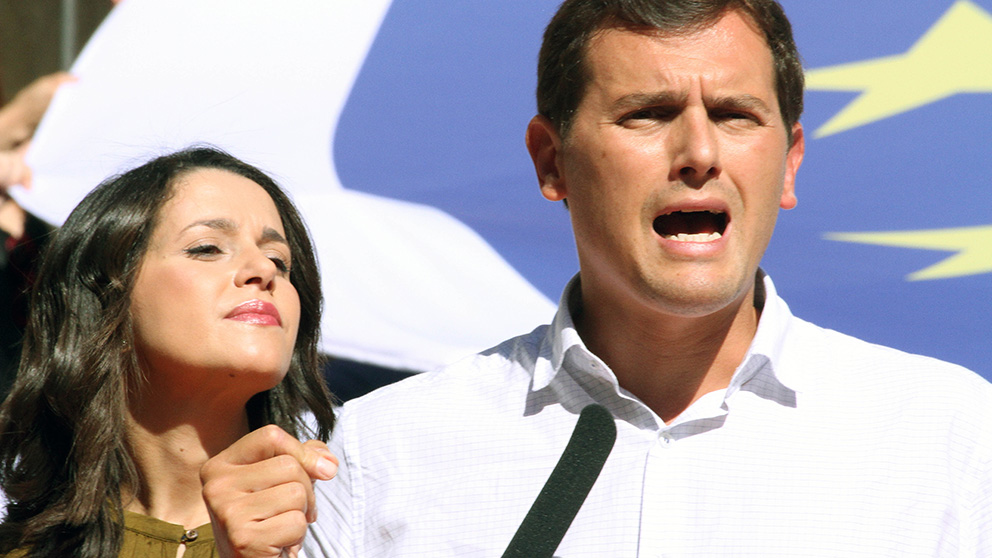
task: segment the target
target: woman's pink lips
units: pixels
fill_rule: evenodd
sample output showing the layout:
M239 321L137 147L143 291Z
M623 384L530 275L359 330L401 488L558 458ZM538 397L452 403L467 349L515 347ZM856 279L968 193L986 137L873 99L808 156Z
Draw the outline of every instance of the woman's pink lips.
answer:
M241 304L232 310L225 318L245 323L260 325L268 325L281 326L281 317L276 307L271 303L255 299Z

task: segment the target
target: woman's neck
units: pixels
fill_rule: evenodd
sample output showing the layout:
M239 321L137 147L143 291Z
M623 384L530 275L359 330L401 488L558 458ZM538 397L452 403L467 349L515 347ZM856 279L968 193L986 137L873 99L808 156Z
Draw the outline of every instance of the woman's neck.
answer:
M122 495L125 509L189 528L193 528L209 522L207 510L202 498L199 471L205 462L248 432L247 416L242 406L227 413L218 413L217 407L205 406L183 409L163 402L153 407L142 405L129 413L129 443L140 483L136 490ZM154 413L150 408L166 410Z

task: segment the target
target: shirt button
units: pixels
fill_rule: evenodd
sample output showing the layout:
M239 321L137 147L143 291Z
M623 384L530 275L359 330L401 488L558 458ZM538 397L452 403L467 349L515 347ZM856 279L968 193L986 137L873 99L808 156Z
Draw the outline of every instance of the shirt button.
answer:
M672 439L671 435L667 432L664 432L659 435L659 441L665 446L671 445Z
M198 533L195 529L190 529L185 532L182 536L180 542L185 543L191 542L195 541L198 537Z

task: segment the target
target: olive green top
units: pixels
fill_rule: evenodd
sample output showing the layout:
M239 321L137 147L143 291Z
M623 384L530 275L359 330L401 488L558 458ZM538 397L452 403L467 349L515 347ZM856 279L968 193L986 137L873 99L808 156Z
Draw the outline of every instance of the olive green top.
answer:
M186 549L183 558L217 558L211 523L187 531L184 527L132 512L125 511L124 522L125 531L119 558L175 558L181 544L186 544ZM18 558L25 555L26 551L22 549L7 554L6 558Z
M124 523L125 531L120 554L120 558L175 558L180 545L185 543L186 548L183 558L216 558L217 556L211 524L206 524L188 531L184 527L139 514L125 511Z

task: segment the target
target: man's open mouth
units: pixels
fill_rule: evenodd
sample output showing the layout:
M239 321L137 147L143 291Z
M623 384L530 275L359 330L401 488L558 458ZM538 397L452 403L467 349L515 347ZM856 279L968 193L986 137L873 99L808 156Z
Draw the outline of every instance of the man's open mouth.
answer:
M724 212L712 210L704 211L676 211L656 217L652 225L656 233L668 240L683 242L709 242L714 241L722 237L727 227L727 216Z

